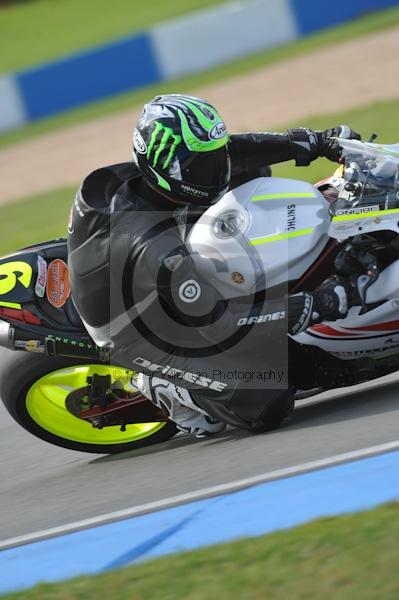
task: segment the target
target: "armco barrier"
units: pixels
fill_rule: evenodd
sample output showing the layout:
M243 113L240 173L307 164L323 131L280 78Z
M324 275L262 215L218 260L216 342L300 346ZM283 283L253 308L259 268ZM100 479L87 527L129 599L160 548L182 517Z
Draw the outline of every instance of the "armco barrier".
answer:
M331 4L318 0L242 0L238 2L228 2L206 10L159 24L148 31L52 62L12 74L0 76L0 132L20 126L25 123L68 110L83 104L154 83L173 79L189 73L198 72L243 56L288 42L322 28L334 25L373 10L384 8L398 4L399 0L336 0Z

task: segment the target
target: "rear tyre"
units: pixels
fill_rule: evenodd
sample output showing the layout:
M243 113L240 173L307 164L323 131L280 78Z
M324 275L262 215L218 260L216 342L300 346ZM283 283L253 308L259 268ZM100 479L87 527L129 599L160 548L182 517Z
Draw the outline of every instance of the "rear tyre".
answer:
M143 447L168 440L177 433L176 425L170 421L154 423L128 424L123 433L118 425L96 429L90 424L72 415L65 407L65 400L70 391L86 385L86 377L96 372L102 374L110 373L115 379L129 373L124 369L77 359L45 356L37 354L5 351L1 353L0 378L0 396L6 408L15 421L25 429L37 437L52 444L69 449L92 453L111 454Z

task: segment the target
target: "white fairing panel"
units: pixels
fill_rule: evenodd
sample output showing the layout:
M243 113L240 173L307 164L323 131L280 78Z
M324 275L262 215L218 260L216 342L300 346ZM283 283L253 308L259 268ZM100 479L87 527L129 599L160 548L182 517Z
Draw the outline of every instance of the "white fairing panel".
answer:
M298 343L316 346L326 351L340 359L346 360L366 357L381 358L398 353L399 349L399 298L390 300L368 313L359 316L359 307L351 308L346 318L332 322L327 322L311 327L305 332L293 337Z
M297 279L309 268L320 254L328 241L329 214L327 202L319 191L306 182L277 178L258 178L227 193L224 198L205 212L192 229L186 241L191 253L197 253L198 261L197 265L201 272L225 298L230 298L252 294L263 284L266 273L266 288Z
M343 360L366 357L377 358L382 358L399 352L399 261L395 261L382 272L376 282L367 289L366 302L370 304L381 302L380 306L360 316L360 307L352 307L346 318L332 322L327 322L311 327L305 332L293 337L298 343L316 346ZM358 279L358 286L362 283L363 275Z

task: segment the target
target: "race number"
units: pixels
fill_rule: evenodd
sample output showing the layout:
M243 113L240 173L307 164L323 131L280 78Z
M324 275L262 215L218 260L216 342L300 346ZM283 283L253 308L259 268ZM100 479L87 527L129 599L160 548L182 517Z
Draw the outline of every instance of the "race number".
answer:
M16 286L18 281L26 288L28 288L30 284L32 276L32 268L28 263L20 261L13 261L11 262L0 265L0 295L6 294L12 291Z

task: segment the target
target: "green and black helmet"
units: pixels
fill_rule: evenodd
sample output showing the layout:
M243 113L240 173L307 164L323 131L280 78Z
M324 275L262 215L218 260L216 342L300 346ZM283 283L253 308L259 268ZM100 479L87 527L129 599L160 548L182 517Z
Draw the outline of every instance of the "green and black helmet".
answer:
M224 122L216 109L207 102L194 97L175 94L156 96L152 101L145 105L134 132L134 157L143 175L151 185L158 187L170 198L207 207L219 200L227 191L230 179L230 159L228 149L229 138Z

